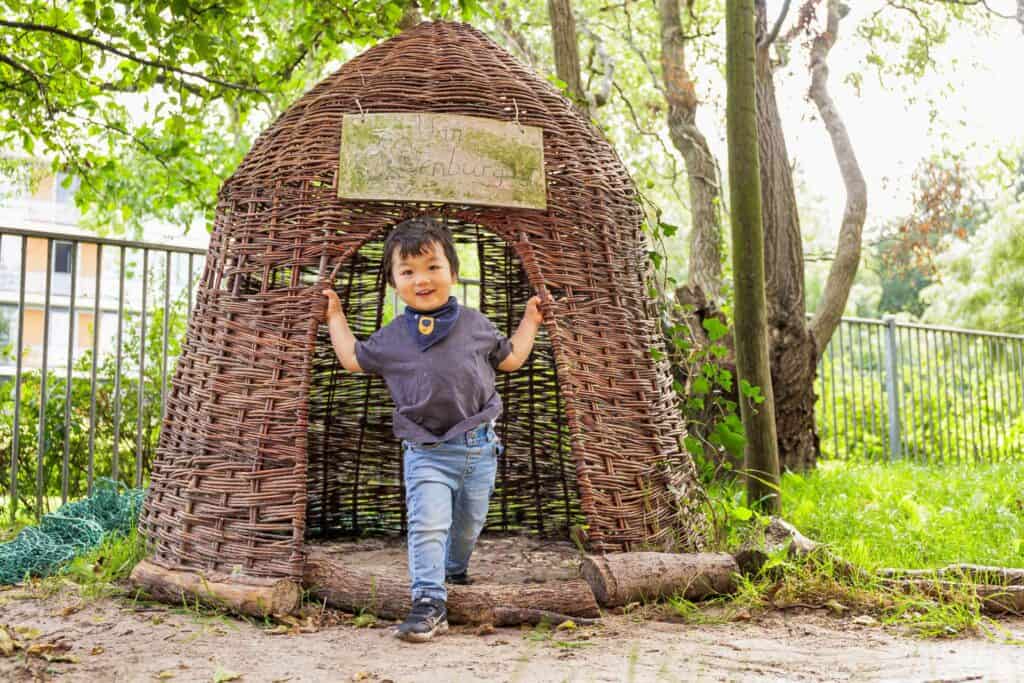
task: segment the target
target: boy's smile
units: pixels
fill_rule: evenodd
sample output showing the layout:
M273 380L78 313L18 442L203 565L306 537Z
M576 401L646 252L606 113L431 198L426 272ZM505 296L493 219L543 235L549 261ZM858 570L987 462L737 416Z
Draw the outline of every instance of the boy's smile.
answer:
M439 308L447 303L452 286L456 280L450 263L440 245L431 241L420 254L402 257L397 246L393 258L393 275L396 291L405 304L418 311L431 311Z

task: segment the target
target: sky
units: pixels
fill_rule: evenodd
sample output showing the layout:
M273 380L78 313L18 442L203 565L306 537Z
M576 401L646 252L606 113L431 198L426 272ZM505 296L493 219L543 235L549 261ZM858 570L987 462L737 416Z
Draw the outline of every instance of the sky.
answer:
M829 90L844 120L868 186L868 230L909 211L913 194L912 175L920 160L943 150L963 152L968 164L989 162L997 149L1024 145L1024 89L1020 70L1024 64L1024 29L1013 20L999 20L995 35L985 39L968 30L951 36L947 45L933 53L938 67L918 82L892 80L880 83L864 65L865 42L848 35L854 24L883 4L875 0L857 0L840 26L840 40L830 55ZM828 227L837 234L846 194L827 133L816 117L816 108L805 98L809 80L803 53L792 77L777 78L778 95L792 163L795 161L810 193L820 196ZM991 8L1012 16L1016 11L1015 0L989 0ZM859 69L864 76L860 95L842 78ZM935 122L929 122L929 97L941 103ZM770 11L777 13L782 0L769 0ZM916 103L908 100L909 94L917 97Z

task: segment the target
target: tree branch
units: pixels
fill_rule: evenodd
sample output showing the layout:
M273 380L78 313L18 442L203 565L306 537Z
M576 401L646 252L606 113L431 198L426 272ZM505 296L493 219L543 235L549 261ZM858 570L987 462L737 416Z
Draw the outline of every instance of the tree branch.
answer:
M827 55L837 39L839 19L839 0L827 0L827 28L815 38L812 45L810 66L812 79L810 93L830 137L846 190L846 202L834 260L829 270L821 303L809 326L820 357L840 320L859 265L863 226L866 220L867 202L866 184L844 123L827 90L828 67Z
M30 77L35 84L47 112L48 116L52 119L55 113L54 109L48 95L48 88L40 76L36 72L12 58L4 54L0 53L0 61L25 74Z
M593 49L604 68L603 75L599 88L596 92L591 93L588 79L587 96L594 108L601 107L609 101L614 76L615 64L605 49L603 42L597 34L591 30L584 16L580 15L579 20L580 31L590 39L593 45Z
M612 85L624 103L633 121L638 133L642 135L654 138L660 146L666 158L670 160L672 168L671 180L670 185L673 193L682 206L686 205L685 200L679 192L677 185L679 173L677 160L673 152L669 149L660 135L648 129L644 128L632 103L625 94L617 82L613 81Z
M791 1L792 0L784 0L784 3L779 15L770 33L762 38L760 47L766 48L770 46L777 37L781 28L783 22L788 13Z
M54 26L24 22L11 21L0 19L0 26L36 32L43 32L58 36L108 52L141 64L195 78L217 85L231 89L262 94L268 94L263 90L253 86L225 81L159 61L152 60L123 50L87 36L77 34Z
M659 0L658 5L660 32L662 77L664 81L664 95L668 106L667 121L671 140L685 160L689 186L691 219L689 285L699 287L707 297L708 301L718 303L722 297L721 248L721 216L718 208L721 204L721 188L717 174L717 165L706 139L698 127L696 117L699 101L694 80L687 68L686 59L687 39L683 37L683 27L678 0Z
M1024 25L1024 0L1018 0L1017 16L1004 14L994 9L989 5L987 0L934 0L943 4L950 4L964 6L976 6L980 5L989 13L997 17L1010 20L1015 19Z

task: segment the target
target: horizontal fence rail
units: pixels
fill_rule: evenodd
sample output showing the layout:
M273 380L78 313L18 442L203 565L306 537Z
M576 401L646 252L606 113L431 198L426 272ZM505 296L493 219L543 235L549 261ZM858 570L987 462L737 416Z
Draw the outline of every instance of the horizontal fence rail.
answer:
M206 256L201 249L0 227L0 451L10 457L0 462L0 504L14 522L20 505L38 517L62 503L91 493L95 477L107 477L140 487L148 478L159 435L166 396ZM1024 335L997 334L884 320L843 318L823 356L816 381L816 416L823 456L838 458L906 458L934 463L978 463L1020 458L1024 453ZM465 306L479 306L479 280L460 278L453 291ZM401 301L391 292L385 322L400 311Z
M827 458L906 459L930 463L979 463L1018 459L1024 456L1024 335L1003 334L884 320L844 318L830 341L818 368L816 417L822 450Z

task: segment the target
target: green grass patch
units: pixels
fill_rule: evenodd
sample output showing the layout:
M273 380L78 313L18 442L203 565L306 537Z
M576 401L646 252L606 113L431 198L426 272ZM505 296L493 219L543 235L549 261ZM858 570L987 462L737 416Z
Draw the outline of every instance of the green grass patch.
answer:
M815 608L839 616L854 614L874 615L881 624L898 626L915 635L934 638L973 633L1006 640L1005 629L982 613L982 604L969 585L944 592L941 596L895 590L872 575L877 568L937 569L957 562L1013 567L1024 567L1024 468L1010 464L975 465L970 468L926 466L905 462L875 464L831 461L806 474L785 474L781 480L782 516L808 537L825 545L832 555L852 563L867 573L853 575L824 555L794 560L781 552L770 558L760 576L740 578L737 593L697 604L675 597L666 606L676 617L692 623L718 623L749 618L751 614L768 609ZM746 504L743 483L737 479L709 484L707 505L713 526L713 549L733 551L755 531L761 520Z
M1017 464L930 467L904 462L885 464L861 464L832 461L820 464L815 471L805 475L785 474L782 480L782 515L810 538L830 545L835 553L869 571L880 567L937 568L957 561L1002 566L1024 566L1024 468Z

